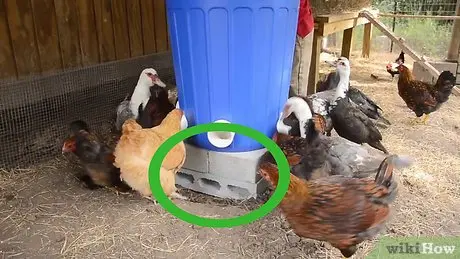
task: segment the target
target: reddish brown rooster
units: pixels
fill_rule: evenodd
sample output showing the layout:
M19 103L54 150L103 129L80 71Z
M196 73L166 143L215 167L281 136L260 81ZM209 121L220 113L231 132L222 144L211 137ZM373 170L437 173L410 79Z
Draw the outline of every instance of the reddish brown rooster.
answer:
M429 84L415 79L409 69L404 65L400 65L398 68L400 75L398 81L398 92L400 96L405 102L408 107L416 114L416 118L412 123L418 122L418 118L424 116L421 121L425 125L429 117L429 114L439 109L442 104L448 100L453 88L455 85L456 78L450 71L443 71L439 76L435 84Z
M409 161L393 155L383 159L375 179L364 178L360 179L341 176L331 176L309 181L302 180L291 173L288 192L284 197L279 207L295 233L302 237L328 242L333 246L340 250L343 256L350 257L356 252L358 244L373 237L380 232L389 218L390 212L390 203L395 199L397 192L397 184L393 177L393 168L410 165ZM270 163L261 163L259 172L274 188L278 183L278 170L276 166Z

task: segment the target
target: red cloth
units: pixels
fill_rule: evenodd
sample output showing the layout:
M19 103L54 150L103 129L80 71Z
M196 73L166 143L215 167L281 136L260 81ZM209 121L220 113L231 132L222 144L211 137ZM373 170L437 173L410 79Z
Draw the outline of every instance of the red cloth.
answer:
M309 0L300 0L299 13L298 21L297 34L298 35L303 38L309 34L314 28L314 20Z

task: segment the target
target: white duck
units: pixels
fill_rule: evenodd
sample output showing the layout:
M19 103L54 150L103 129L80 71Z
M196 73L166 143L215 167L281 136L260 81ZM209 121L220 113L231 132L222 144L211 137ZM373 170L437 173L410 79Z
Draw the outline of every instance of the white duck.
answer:
M312 117L311 109L306 101L300 97L290 97L285 104L282 112L277 123L277 131L283 134L290 135L295 135L299 134L301 138L306 138L306 124ZM292 114L294 114L297 120L291 119L286 119ZM288 125L284 122L288 120ZM298 125L292 125L293 123Z
M144 109L150 97L150 87L156 84L161 87L166 87L166 84L162 81L160 79L156 70L152 68L145 68L141 73L138 80L137 84L131 97L129 101L127 98L118 105L117 110L116 128L119 132L123 124L127 119L133 118L137 119L140 103Z

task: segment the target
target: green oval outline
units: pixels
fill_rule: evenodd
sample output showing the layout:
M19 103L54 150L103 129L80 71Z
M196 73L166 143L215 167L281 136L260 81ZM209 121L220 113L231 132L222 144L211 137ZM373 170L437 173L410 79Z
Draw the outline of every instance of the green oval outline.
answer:
M209 123L194 126L178 132L162 143L153 156L149 166L149 182L152 193L159 204L167 211L176 217L188 223L203 227L220 228L230 228L249 224L264 217L277 207L284 197L288 190L290 179L290 168L286 157L282 151L274 141L255 129L250 128L243 125L231 123ZM198 134L211 131L216 132L235 132L252 138L260 143L271 152L279 168L279 182L272 196L267 202L258 208L246 214L232 218L216 219L202 217L195 215L183 210L174 204L166 195L160 183L160 168L163 161L168 152L178 143L185 139Z

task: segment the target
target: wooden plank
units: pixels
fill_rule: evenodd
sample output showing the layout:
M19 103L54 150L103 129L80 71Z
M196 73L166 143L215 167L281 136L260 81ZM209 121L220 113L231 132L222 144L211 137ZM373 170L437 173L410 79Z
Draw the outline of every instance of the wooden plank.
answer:
M369 58L370 54L371 46L372 34L372 30L373 28L372 23L369 23L364 25L363 41L362 52L362 57L367 58Z
M46 74L62 69L62 63L60 50L56 16L54 11L55 9L53 0L31 0L34 17L35 31L40 59L42 74Z
M394 33L393 33L381 22L374 17L370 12L364 11L360 13L360 16L367 18L373 25L400 47L403 51L414 59L414 61L420 61L420 64L430 72L434 77L438 77L440 74L440 72L430 64L424 58L420 56L413 50L404 43L404 39L400 38L397 38Z
M351 19L355 19L359 17L360 12L347 12L349 13L335 14L318 15L313 19L318 23L332 23ZM374 10L370 10L370 13L374 15L375 16L380 14L379 10L375 9Z
M318 16L314 17L314 21L320 23L331 23L350 19L357 18L359 14L359 12L350 12L352 13L335 14L317 15Z
M313 39L313 43L311 60L307 90L307 95L314 94L316 91L316 86L319 79L319 70L320 58L322 43L323 36L320 34L315 30L314 32Z
M460 46L460 19L458 19L454 21L452 30L452 34L447 55L447 59L445 60L452 62L456 62L458 58ZM460 0L457 0L456 9L456 16L457 14L460 18Z
M344 30L343 35L342 48L341 52L341 56L345 57L349 59L350 59L352 49L352 45L354 28L351 28Z
M150 54L156 52L155 31L154 5L153 0L140 0L141 5L142 25L143 37L144 55Z
M130 53L131 57L141 56L144 52L143 47L143 36L142 23L141 8L139 0L128 0L126 4L127 6L127 12L129 31L130 49Z
M0 0L0 35L4 35L0 39L0 78L2 79L9 78L13 78L17 77L16 63L15 62L8 25L5 7L5 0Z
M117 60L128 58L130 57L130 42L129 37L128 22L126 6L126 0L112 0L112 10L113 26L115 45L116 56Z
M165 0L154 0L154 15L155 31L156 51L159 52L163 51L167 51L168 47L168 35L167 30L166 17Z
M113 30L112 24L111 5L111 0L94 0L94 5L96 21L96 25L98 38L100 58L100 62L105 62L112 61L116 59L115 46Z
M167 37L167 41L168 51L171 50L170 36L169 33L168 18L167 6L165 5L166 22L166 27Z
M81 56L79 40L78 25L78 18L76 10L77 6L75 0L56 0L54 1L56 12L59 37L62 60L63 68L67 68L78 67L81 65Z
M34 29L32 9L29 1L6 0L5 4L6 8L6 12L14 55L17 67L18 77L25 76L41 72L39 57L36 42Z
M77 11L79 23L79 37L80 41L81 57L82 65L86 66L95 64L99 63L100 58L99 53L98 40L96 30L95 14L94 9L93 0L76 0L77 7Z
M369 23L368 19L362 18L354 18L356 19L352 19L341 21L331 23L327 23L322 26L322 36L325 36L336 32L340 32L345 30L351 28Z

